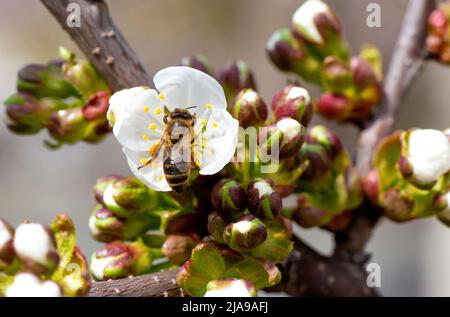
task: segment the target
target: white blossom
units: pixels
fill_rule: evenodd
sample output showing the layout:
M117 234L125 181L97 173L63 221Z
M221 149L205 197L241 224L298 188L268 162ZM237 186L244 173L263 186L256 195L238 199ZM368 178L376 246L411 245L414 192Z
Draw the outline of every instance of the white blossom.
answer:
M13 283L6 289L5 293L6 297L62 297L61 290L59 285L52 281L42 281L35 275L31 273L18 273L14 278Z
M164 176L162 160L162 149L156 154L156 149L160 146L165 128L164 118L165 108L170 112L177 108L185 109L190 108L190 113L195 115L196 119L194 127L195 136L194 153L194 164L198 166L202 175L208 175L217 173L230 161L236 149L238 126L238 121L232 118L226 109L227 104L223 90L219 83L212 77L200 71L188 67L180 66L166 68L158 72L154 78L155 89L144 88L136 89L127 93L122 91L113 95L110 100L110 111L114 111L115 117L113 132L118 141L122 146L130 167L134 175L146 183L150 188L160 191L167 191L171 190ZM115 109L120 109L117 117ZM120 128L115 128L118 123Z
M408 161L412 164L413 176L419 183L426 184L436 181L440 176L450 170L450 143L446 134L442 131L430 129L421 129L419 130L414 130L410 135L408 141Z
M56 248L53 240L49 233L41 224L31 223L25 223L18 226L15 233L13 243L14 248L18 256L23 259L28 259L40 264L46 265L48 256L51 252L56 252Z
M204 297L251 297L255 296L255 291L253 286L250 287L248 282L240 279L228 279L224 280L219 280L210 282L209 286L213 283L218 285L213 285L215 287L207 287L207 291L204 295Z

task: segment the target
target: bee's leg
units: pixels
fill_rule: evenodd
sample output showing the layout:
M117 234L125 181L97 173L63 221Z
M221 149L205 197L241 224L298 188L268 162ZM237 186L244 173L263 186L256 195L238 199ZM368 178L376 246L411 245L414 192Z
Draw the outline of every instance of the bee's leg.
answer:
M137 170L139 170L150 164L153 158L149 158L151 159L148 159L146 163L138 167Z
M168 120L167 121L168 115L169 114L165 114L163 118L164 123L167 124Z

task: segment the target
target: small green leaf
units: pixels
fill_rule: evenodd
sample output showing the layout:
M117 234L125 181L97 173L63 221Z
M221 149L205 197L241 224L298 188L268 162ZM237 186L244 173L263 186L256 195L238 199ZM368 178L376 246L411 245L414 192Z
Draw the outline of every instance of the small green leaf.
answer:
M254 258L249 257L234 265L227 270L224 275L225 278L236 278L248 280L254 284L256 288L263 288L269 286L269 275L262 265Z
M221 254L219 250L213 242L201 242L193 249L192 254L192 259L195 269L209 280L213 280L222 278L226 268L224 259Z

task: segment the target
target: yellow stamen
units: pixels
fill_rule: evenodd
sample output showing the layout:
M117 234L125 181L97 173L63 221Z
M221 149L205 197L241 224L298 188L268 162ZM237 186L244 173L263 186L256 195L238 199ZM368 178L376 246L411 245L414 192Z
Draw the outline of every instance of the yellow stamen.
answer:
M163 175L159 175L158 177L158 181L162 181L163 177Z
M158 95L158 97L160 100L164 100L165 99L165 95L161 93Z
M218 127L218 123L216 122L214 122L213 125L213 127Z
M207 120L206 119L202 119L202 125L205 126L206 126L207 122Z
M162 110L162 109L158 107L158 108L155 109L155 114L157 115L161 114Z
M148 129L153 130L157 129L156 128L156 124L154 123L150 123L148 127Z
M200 161L196 161L195 164L199 167L201 167L201 165Z
M147 164L149 160L146 158L142 158L141 157L140 162L142 165L146 165Z
M159 142L157 142L151 146L149 150L150 155L154 156L157 146L158 148Z
M144 107L143 111L147 113L148 111L149 113L149 106L144 106Z
M206 108L210 110L211 108L212 110L212 104L211 103L207 103L206 105L205 103Z
M144 134L143 133L142 138L143 140L148 141L149 139L148 135Z

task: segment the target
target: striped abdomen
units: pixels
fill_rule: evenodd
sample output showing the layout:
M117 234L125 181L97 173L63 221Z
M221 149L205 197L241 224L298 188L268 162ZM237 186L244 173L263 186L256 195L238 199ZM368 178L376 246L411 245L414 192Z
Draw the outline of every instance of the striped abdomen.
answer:
M185 162L181 160L176 157L172 157L174 154L169 146L164 149L163 166L163 170L167 181L170 187L175 191L179 193L185 190L187 186L190 173L191 164L189 161Z

